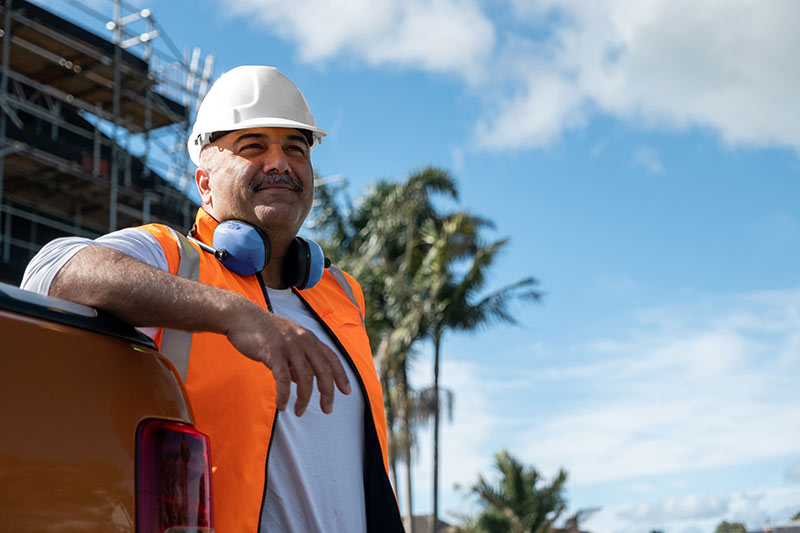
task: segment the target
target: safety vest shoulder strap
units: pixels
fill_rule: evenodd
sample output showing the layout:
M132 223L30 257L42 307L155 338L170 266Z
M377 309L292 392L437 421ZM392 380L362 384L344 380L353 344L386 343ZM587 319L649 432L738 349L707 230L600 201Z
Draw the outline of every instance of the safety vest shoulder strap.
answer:
M356 299L352 287L342 271L334 265L331 265L328 269L331 274L348 298L358 309L362 324L364 324L364 315L363 310Z
M188 238L180 233L171 228L168 228L170 233L177 243L179 248L179 262L177 276L195 281L199 280L200 252L190 243Z
M186 378L193 334L192 332L165 328L162 334L160 352L173 364L185 384ZM168 227L170 233L177 243L179 251L179 262L177 273L179 277L195 281L199 280L200 253L189 241L187 237Z
M193 334L192 332L164 328L161 343L161 353L172 363L185 383ZM177 276L194 281L199 280L200 252L190 242L188 238L172 228L168 228L169 232L178 245L179 252ZM343 272L336 265L331 265L328 269L332 276L351 302L359 309L359 314L362 324L364 324L364 317L363 310L355 296L353 289Z

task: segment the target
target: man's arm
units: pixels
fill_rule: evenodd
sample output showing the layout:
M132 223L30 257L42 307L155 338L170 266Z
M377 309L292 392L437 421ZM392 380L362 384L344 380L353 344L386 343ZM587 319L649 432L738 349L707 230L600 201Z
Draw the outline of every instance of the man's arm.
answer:
M305 412L311 393L315 376L320 394L320 404L323 412L330 413L333 405L334 384L346 395L351 390L344 370L336 355L311 332L292 322L267 311L234 292L181 278L154 268L113 249L102 246L90 246L79 251L59 270L50 287L50 295L101 309L137 326L153 326L190 331L205 331L223 334L244 355L269 367L276 381L276 402L279 410L285 409L289 396L290 382L297 382L297 399L294 409L298 416Z

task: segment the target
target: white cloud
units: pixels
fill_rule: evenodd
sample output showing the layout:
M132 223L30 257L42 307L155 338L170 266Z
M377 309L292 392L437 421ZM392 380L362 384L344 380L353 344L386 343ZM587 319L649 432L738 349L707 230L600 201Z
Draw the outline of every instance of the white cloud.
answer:
M754 228L761 234L761 239L762 243L772 246L776 246L795 247L800 245L800 221L794 214L783 211L777 211L769 214L762 219L757 221Z
M526 443L525 458L547 470L568 464L573 483L585 484L737 465L796 452L800 430L785 421L800 418L800 405L796 402L792 377L800 370L799 361L782 355L795 345L800 322L795 302L800 300L800 291L785 291L752 295L721 302L716 310L704 305L693 308L662 310L644 313L640 331L621 339L604 339L581 345L591 363L566 368L540 369L530 375L529 386L533 390L550 382L565 390L580 391L582 401L575 407L535 424L521 441Z
M775 525L786 524L797 511L800 500L800 485L790 487L776 487L768 488L755 492L745 492L732 495L728 512L720 520L724 519L730 522L738 521L748 526L748 530L754 530L759 529L767 523Z
M794 377L800 372L800 359L783 355L794 348L800 325L800 290L776 290L713 298L687 294L684 306L644 310L633 323L620 327L630 333L577 344L574 350L586 354L586 363L543 368L539 357L534 368L520 368L512 375L498 375L493 365L445 358L442 375L445 385L456 393L455 424L442 426L442 511L470 508L462 493L453 492L453 485L471 486L479 472L490 474L493 454L503 448L550 476L562 466L569 471L569 487L590 487L598 483L615 484L627 479L629 486L654 483L652 476L678 477L687 483L668 487L675 496L658 501L635 501L613 507L600 500L589 504L604 506L598 521L603 527L586 526L593 531L641 531L632 518L650 513L656 530L658 513L683 518L679 530L700 525L710 531L726 516L744 520L782 519L776 505L787 498L756 500L739 494L754 487L732 483L729 494L684 496L693 474L706 469L745 468L758 461L796 454L800 428L786 422L800 418ZM430 511L430 430L420 432L421 457L415 477L417 512ZM415 386L429 383L429 364L422 363L414 373ZM570 401L562 404L552 398L553 393ZM800 494L800 485L787 490ZM658 481L658 490L665 491L665 484Z
M464 166L464 152L462 148L456 147L451 148L452 166L452 170L455 174L459 174L463 170Z
M574 84L556 75L547 73L536 67L532 65L518 67L530 77L526 80L526 87L517 94L500 99L495 98L496 104L487 103L488 110L483 119L478 122L474 135L474 142L480 147L492 150L502 150L547 145L559 140L564 129L583 126L586 121L583 110L584 97Z
M643 502L620 512L619 516L627 520L639 522L660 522L671 520L700 519L718 516L728 511L729 497L708 496L691 494L685 496L669 498L658 502Z
M605 150L607 145L605 141L600 141L593 145L591 149L590 148L590 153L593 157L597 157L599 155Z
M693 2L689 0L600 0L589 3L579 0L509 0L501 4L471 0L340 0L295 0L240 0L230 3L232 13L246 17L295 45L301 61L317 63L335 59L353 60L372 66L386 65L460 76L483 105L474 132L473 143L484 149L503 150L543 146L557 141L567 130L583 127L595 113L607 114L647 127L672 129L698 126L716 131L726 143L760 146L777 145L800 150L800 104L796 87L800 86L800 65L796 60L800 37L795 27L800 15L800 3L790 0L773 0L768 7L754 0ZM506 18L515 18L514 28L499 25Z
M797 461L788 467L785 473L785 476L787 480L796 482L800 482L800 458Z
M481 369L472 363L445 358L442 362L442 386L455 392L453 424L443 417L440 428L440 495L446 495L446 500L442 506L442 516L460 506L465 512L469 508L462 506L462 498L466 496L468 487L475 483L479 472L486 470L492 461L492 453L497 451L492 444L499 429L506 421L504 417L499 417L486 407L492 406L492 398L481 379ZM414 513L427 514L432 510L432 431L430 425L418 429L418 462L415 466L414 492L415 496ZM430 369L426 363L414 366L411 377L412 386L419 388L430 385ZM453 489L456 484L463 489L457 494Z
M644 310L618 329L629 332L576 344L575 351L586 354L585 362L542 368L542 358L535 358L535 368L516 368L514 374L502 374L490 360L463 361L448 355L442 363L443 384L455 392L455 423L442 426L441 512L444 517L455 511L475 514L475 503L462 491L453 491L454 483L468 488L480 474L492 475L492 454L504 448L548 477L564 466L569 473L568 490L597 494L598 485L613 495L611 500L571 501L578 506L602 506L602 510L583 525L589 531L633 533L655 529L674 531L712 531L721 520L745 522L752 531L769 519L778 524L789 519L786 509L800 501L799 463L785 470L790 486L772 487L755 483L749 469L756 463L796 455L800 428L787 422L800 419L795 379L800 371L800 359L781 355L794 348L800 325L800 289L787 289L728 296L685 295L683 305ZM420 459L415 470L415 511L421 513L431 512L431 433L427 427L419 433ZM705 471L725 472L730 482L722 492L704 493L692 483ZM422 359L411 377L416 387L430 383L430 362ZM777 473L764 472L764 482L773 482ZM570 400L562 404L553 395Z
M634 164L643 168L648 172L652 174L662 174L664 169L657 151L653 147L641 146L636 149L634 156Z
M757 493L733 491L723 495L690 495L666 498L656 501L621 503L603 507L600 512L589 518L582 526L582 530L623 533L639 533L656 529L681 532L696 531L713 531L722 520L744 523L748 531L759 530L767 523L775 525L786 523L792 515L800 497L800 486L787 488L769 488Z
M494 28L475 0L392 0L377 2L369 0L348 0L332 1L298 0L287 2L280 0L249 0L231 2L234 13L250 17L281 37L295 44L301 59L308 62L318 62L338 57L354 58L373 66L386 64L437 72L457 73L466 79L476 80L482 77L481 69L476 67L487 61L495 42Z
M567 85L566 107L558 106L558 114L541 114L542 124L515 130L524 134L524 145L537 146L570 126L562 117L587 114L588 108L653 127L681 128L689 126L708 127L718 132L727 143L758 145L775 144L800 149L800 131L795 126L800 118L796 87L800 81L800 67L793 59L800 40L793 23L800 17L800 5L790 0L771 2L768 10L755 1L728 2L719 0L700 4L683 0L650 0L644 1L606 0L589 4L576 0L547 0L536 3L516 2L518 13L533 22L557 13L557 25L545 44L551 53L546 64L524 55L517 58L519 81L525 88L514 103L482 129L501 133L516 113L523 116L533 107L553 104L536 90L546 78L548 85ZM483 144L493 149L491 138Z

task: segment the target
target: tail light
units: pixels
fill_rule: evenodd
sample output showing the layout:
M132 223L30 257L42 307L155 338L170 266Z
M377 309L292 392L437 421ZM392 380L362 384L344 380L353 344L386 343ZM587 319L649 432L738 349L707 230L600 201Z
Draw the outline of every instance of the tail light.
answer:
M160 420L147 420L140 423L137 431L136 466L136 515L137 533L213 533L213 520L209 441L207 436L197 431L190 425Z

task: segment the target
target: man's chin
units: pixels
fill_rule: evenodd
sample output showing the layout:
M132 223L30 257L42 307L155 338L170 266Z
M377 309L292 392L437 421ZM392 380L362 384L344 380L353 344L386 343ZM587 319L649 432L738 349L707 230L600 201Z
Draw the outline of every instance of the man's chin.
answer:
M297 204L290 205L278 203L274 203L267 206L258 206L255 210L255 224L266 232L279 231L282 233L291 233L293 237L299 230L308 214L308 211L303 212L298 210Z

